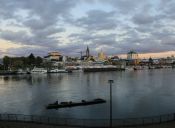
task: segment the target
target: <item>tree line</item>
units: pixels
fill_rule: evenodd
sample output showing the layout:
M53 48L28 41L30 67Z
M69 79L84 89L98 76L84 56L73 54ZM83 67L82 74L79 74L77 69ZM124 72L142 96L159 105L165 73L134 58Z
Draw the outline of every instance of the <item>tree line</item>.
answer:
M43 62L43 58L42 58L39 56L35 57L32 53L29 56L25 57L14 57L4 56L2 60L3 65L1 67L1 71L2 69L5 70L12 70L23 69L27 69L27 68L31 69L36 66L36 67L40 67L41 66Z

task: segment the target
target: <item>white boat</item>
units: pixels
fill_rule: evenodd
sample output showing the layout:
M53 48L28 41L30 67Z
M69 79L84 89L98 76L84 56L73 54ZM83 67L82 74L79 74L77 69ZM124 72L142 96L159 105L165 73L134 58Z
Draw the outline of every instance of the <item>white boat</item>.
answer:
M21 69L20 68L17 72L17 74L28 74L28 72Z
M125 68L127 71L133 71L135 69L133 67L129 67L129 66Z
M31 70L31 73L34 74L39 73L37 74L42 74L47 73L47 70L43 68L33 68L35 69Z
M62 69L50 69L52 70L48 71L48 73L67 73L72 72L70 70Z
M134 66L134 68L132 69L137 70L141 70L145 69L141 66Z

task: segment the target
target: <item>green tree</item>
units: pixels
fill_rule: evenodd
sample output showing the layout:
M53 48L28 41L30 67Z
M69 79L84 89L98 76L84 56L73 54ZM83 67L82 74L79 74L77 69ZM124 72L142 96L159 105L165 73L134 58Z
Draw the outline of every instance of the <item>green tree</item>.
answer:
M20 69L23 68L23 62L21 58L13 58L12 65L14 70L16 70L20 68Z
M47 61L43 63L44 68L48 69L49 71L52 67L52 62L47 62Z
M30 68L33 68L35 65L35 57L32 52L27 58L28 64Z
M41 66L42 62L43 64L43 59L41 57L37 56L35 60L35 65L37 66Z
M27 57L20 57L20 58L23 63L22 68L25 69L28 67L28 61Z
M4 56L3 59L3 63L5 71L6 70L8 70L11 64L11 58L7 56Z

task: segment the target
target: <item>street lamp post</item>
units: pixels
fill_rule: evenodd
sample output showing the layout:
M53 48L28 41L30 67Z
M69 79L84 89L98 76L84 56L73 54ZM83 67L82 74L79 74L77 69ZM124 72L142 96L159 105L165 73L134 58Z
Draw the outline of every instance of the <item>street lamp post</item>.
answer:
M112 83L114 83L114 81L112 80L108 80L108 82L110 85L110 128L112 128Z

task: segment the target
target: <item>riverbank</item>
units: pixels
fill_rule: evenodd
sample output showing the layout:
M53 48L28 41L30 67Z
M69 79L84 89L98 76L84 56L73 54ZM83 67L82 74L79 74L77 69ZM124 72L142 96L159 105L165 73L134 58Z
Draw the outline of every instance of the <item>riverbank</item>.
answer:
M18 122L14 122L0 121L0 128L75 128L77 127L65 126L58 126L50 125L40 124L30 123Z
M83 127L73 126L58 126L50 125L40 124L30 123L18 122L14 122L0 121L0 128L81 128ZM142 126L138 126L128 127L131 128L174 128L175 126L175 121L171 121L173 122L169 122L160 124L155 124ZM120 127L118 128L122 128L124 127ZM115 128L117 128L116 126Z
M109 119L74 119L66 118L48 117L32 115L13 114L0 114L0 120L3 126L4 125L12 125L11 123L19 123L19 125L24 124L22 123L29 124L41 124L47 126L62 126L81 127L85 127L89 128L93 127L100 128L107 128L109 125ZM167 126L165 125L171 126L175 126L175 115L173 112L172 114L168 114L164 115L140 118L135 118L117 119L113 119L112 124L113 127L140 127L145 127L149 126L148 128L151 126L151 127L156 126ZM16 125L18 124L14 124Z

